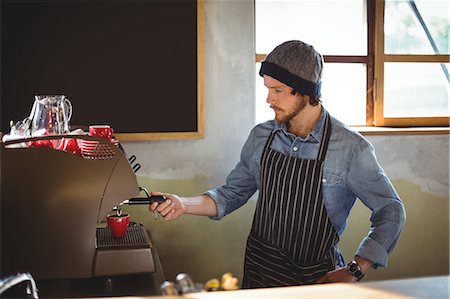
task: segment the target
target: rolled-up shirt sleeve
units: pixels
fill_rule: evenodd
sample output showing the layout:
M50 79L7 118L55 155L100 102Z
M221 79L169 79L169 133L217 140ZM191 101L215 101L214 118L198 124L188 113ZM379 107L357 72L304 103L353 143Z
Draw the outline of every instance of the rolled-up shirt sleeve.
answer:
M375 268L379 266L386 267L388 262L388 256L395 246L399 239L405 224L406 218L406 214L404 206L397 192L379 164L376 158L373 147L370 143L363 139L354 150L348 171L347 184L352 191L372 212L370 220L371 226L368 235L362 240L355 254L370 260Z
M257 154L255 140L256 129L253 129L250 134L243 147L241 152L240 159L235 168L231 171L226 180L226 184L214 189L208 190L205 194L210 196L215 201L217 209L217 215L209 218L216 220L220 220L226 215L237 209L246 203L251 196L255 193L258 187L257 184L258 169L257 160Z

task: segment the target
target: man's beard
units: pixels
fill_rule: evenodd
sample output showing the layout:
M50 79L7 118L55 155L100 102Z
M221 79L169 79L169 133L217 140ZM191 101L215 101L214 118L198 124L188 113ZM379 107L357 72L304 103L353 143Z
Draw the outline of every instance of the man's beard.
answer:
M285 123L287 124L306 107L308 99L309 98L303 97L305 98L299 98L299 99L296 103L293 109L290 113L286 114L282 113L285 111L275 111L275 120L279 123Z

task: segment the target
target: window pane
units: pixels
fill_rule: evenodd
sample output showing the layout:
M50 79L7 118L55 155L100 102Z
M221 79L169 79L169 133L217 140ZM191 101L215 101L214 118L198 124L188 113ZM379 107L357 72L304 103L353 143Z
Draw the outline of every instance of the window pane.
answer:
M268 92L266 87L264 85L263 78L259 75L259 71L261 67L261 63L256 63L255 76L256 74L255 81L255 90L256 99L255 112L255 120L257 124L261 123L274 118L274 111L270 108L268 103L266 103L267 96Z
M365 0L285 0L255 0L256 53L269 53L277 45L288 40L299 39L314 46L322 55L367 55L367 37L366 4Z
M365 117L366 113L366 68L364 64L355 64L325 63L322 81L322 101L325 108L336 118L348 125L366 125ZM256 76L256 122L259 123L274 118L274 113L266 102L267 94L267 90L263 84L263 80L259 75L260 63L257 63L255 72Z
M362 126L366 125L366 68L365 64L357 64L325 63L324 68L322 82L322 99L324 107L335 117L347 125L357 125Z
M385 53L390 54L449 54L449 42L448 38L449 24L449 4L448 0L419 0L411 1L387 0L385 7Z
M449 84L442 68L444 66L448 69L450 64L430 63L385 63L384 98L384 117L429 117L450 116L449 109Z

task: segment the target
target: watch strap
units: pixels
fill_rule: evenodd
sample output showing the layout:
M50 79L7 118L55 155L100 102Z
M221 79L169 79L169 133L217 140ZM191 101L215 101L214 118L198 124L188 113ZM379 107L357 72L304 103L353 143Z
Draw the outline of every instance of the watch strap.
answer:
M363 278L365 274L361 271L361 269L358 264L355 260L354 260L347 264L347 269L349 272L351 274L359 281Z

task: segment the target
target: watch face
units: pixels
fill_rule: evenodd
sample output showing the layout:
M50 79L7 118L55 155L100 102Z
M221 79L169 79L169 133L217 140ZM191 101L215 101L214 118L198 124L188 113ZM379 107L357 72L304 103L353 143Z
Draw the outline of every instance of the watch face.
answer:
M355 261L352 261L352 262L348 264L347 268L350 273L356 277L358 281L364 276L364 275L360 269L358 265Z
M355 263L351 263L349 266L349 270L352 272L354 272L358 270L358 265Z

